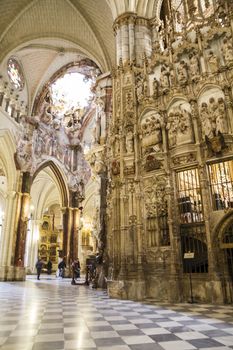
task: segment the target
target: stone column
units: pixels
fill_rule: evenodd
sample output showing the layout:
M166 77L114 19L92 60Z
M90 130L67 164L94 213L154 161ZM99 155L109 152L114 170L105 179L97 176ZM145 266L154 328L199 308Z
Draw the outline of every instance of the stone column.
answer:
M13 239L15 223L15 219L16 215L18 198L17 192L13 191L9 191L7 194L6 204L5 217L4 223L2 229L1 239L0 244L0 280L14 280L14 270L12 265L13 245Z
M69 247L70 252L69 256L70 258L70 262L71 262L78 257L78 232L80 216L79 211L79 195L78 191L70 191L70 205L71 207L69 211L70 216L70 225L71 223L70 232L70 249Z
M151 55L152 49L151 36L151 32L148 19L141 17L137 17L136 13L129 12L121 15L115 20L114 25L114 29L116 37L117 65L120 65L121 58L124 65L130 62L132 63L136 60L136 64L142 65L143 61L143 55L147 57Z
M25 252L26 236L27 232L28 220L30 197L31 178L29 172L23 172L22 180L22 184L21 197L19 205L19 217L17 225L16 238L15 249L14 264L16 273L15 276L16 280L21 280L25 279L24 256Z
M69 262L69 251L70 233L70 208L68 207L64 207L62 208L61 208L63 219L63 244L62 248L63 252L63 257L66 257L66 262L68 266Z

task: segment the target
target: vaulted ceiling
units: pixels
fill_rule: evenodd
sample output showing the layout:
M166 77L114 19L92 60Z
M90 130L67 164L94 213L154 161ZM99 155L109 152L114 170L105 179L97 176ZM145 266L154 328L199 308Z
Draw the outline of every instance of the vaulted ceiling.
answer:
M115 43L113 30L112 28L114 20L121 14L128 11L136 12L139 16L152 17L154 13L155 5L163 0L6 0L0 0L0 11L1 15L0 26L0 67L1 73L4 77L6 70L7 59L14 54L22 64L27 86L24 92L24 100L26 100L31 109L37 93L56 71L66 64L78 60L80 56L89 57L97 63L103 72L109 71L115 62Z

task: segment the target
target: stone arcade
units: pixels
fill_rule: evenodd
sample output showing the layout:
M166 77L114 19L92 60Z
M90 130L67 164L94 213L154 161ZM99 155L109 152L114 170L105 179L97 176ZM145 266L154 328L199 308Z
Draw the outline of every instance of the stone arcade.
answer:
M99 286L107 285L109 295L116 298L143 300L149 298L161 301L177 302L189 300L189 279L191 273L193 282L193 294L196 302L233 303L233 2L229 0L150 0L146 1L104 0L86 0L17 1L9 0L0 4L2 19L0 23L0 212L0 281L24 280L27 273L33 273L38 254L45 260L51 259L55 268L60 257L65 256L68 268L74 258L79 257L84 268L86 259L98 252L101 256ZM82 74L84 84L90 83L90 94L85 106L78 104L67 107L67 95L57 96L54 90L59 79L72 74ZM77 92L77 96L81 95L82 87L69 87Z

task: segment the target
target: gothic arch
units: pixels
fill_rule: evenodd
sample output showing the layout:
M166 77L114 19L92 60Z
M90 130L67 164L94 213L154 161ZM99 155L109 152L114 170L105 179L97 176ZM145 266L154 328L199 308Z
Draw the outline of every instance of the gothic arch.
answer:
M34 173L32 179L32 183L38 174L44 169L48 167L52 170L53 174L54 174L57 181L58 186L61 192L62 204L63 207L67 207L69 202L69 200L68 189L66 185L67 181L64 174L60 168L54 161L50 160L48 161L46 161L39 166Z
M216 226L214 230L213 231L213 245L215 249L220 248L221 246L221 240L225 231L230 224L233 224L233 210L228 210L230 211L226 213Z
M5 151L1 153L0 160L3 167L4 172L7 178L8 188L8 190L18 190L15 188L17 181L17 172L14 159L14 155L16 151L16 147L11 132L8 130L4 129L0 130L0 149Z
M202 98L201 97L212 90L217 90L223 94L223 92L220 86L215 84L204 84L198 92L197 97L198 100Z
M171 107L179 102L182 103L188 103L189 105L189 102L187 98L188 97L183 96L185 95L180 94L178 95L173 96L171 100L167 103L167 110L168 112Z

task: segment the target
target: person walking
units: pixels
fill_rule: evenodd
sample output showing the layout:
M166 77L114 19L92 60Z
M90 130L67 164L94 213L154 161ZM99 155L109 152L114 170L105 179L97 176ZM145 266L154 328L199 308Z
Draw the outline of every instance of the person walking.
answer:
M80 278L80 263L78 257L77 259L73 259L75 260L73 261L71 266L72 268L72 280L71 284L76 284L76 283L75 279Z
M60 277L64 278L65 274L66 263L65 262L65 256L62 261L58 264L59 273L59 277Z
M40 275L42 270L43 264L42 260L39 258L38 259L38 260L36 264L37 274L37 280L40 280Z
M51 274L52 270L52 263L50 259L49 260L47 264L47 270L48 274Z

